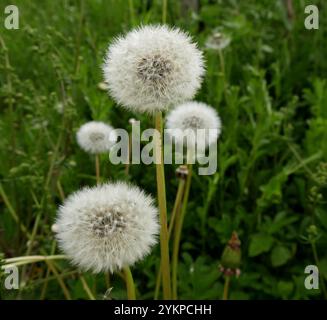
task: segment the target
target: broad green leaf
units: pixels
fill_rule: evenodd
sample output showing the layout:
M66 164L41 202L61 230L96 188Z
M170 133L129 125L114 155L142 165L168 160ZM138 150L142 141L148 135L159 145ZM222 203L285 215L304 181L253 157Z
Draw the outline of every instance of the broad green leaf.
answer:
M283 265L289 260L291 256L291 252L288 248L284 246L279 245L274 247L271 253L271 260L272 264L274 267L278 267Z
M272 246L274 241L273 237L267 234L263 234L259 233L252 236L249 248L249 256L252 257L259 255L265 252L268 252Z

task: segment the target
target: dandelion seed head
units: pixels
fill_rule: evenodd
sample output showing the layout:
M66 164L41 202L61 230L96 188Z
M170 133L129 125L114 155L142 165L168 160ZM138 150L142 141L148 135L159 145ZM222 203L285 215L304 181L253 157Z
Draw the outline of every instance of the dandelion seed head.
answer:
M108 50L103 67L104 78L109 88L109 92L116 101L124 107L133 111L153 113L157 111L161 111L192 98L200 87L204 71L204 65L202 53L192 41L189 35L176 28L170 28L164 25L151 25L138 28L115 40Z
M216 142L221 132L221 121L215 109L208 105L201 102L192 101L181 104L171 111L167 116L166 125L168 129L179 129L187 133L194 133L194 135L188 137L190 140L195 139L194 144L198 144L203 149ZM170 130L169 133L175 139L176 143L185 144L186 136L181 135L179 131ZM205 129L205 136L197 135L197 129Z
M226 48L231 42L231 38L226 35L220 32L216 31L209 36L205 44L205 45L207 49L216 50L222 50Z
M152 246L156 244L159 227L157 210L153 204L153 199L137 187L122 183L109 183L91 188L85 188L71 195L59 209L57 220L58 230L56 236L62 249L72 260L78 266L84 270L90 270L96 273L107 271L112 272L125 266L129 266L142 259L149 253Z
M87 152L92 154L96 154L103 153L109 151L111 147L116 141L117 137L112 127L102 122L92 121L85 124L80 127L77 133L77 141L80 147Z

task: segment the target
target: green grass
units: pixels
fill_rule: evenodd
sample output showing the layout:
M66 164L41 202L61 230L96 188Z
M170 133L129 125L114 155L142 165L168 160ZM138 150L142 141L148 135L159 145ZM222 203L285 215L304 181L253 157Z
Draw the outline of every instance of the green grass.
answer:
M196 98L215 107L223 120L223 131L218 148L218 174L211 176L194 176L181 241L179 273L179 297L193 299L222 299L224 280L218 269L221 254L234 229L242 242L242 275L230 283L230 297L234 299L327 299L322 290L305 290L304 285L306 265L315 264L314 251L318 256L321 282L327 280L327 205L327 59L327 6L325 1L294 1L295 19L289 22L283 1L262 0L220 1L201 0L199 12L183 12L179 1L168 1L167 22L190 32L205 52L207 71L203 86ZM20 30L4 30L2 12L8 1L0 0L0 250L6 258L28 255L59 253L50 228L62 199L58 184L67 196L82 186L95 184L94 159L79 149L74 134L80 125L92 119L108 121L116 128L129 128L128 119L134 117L140 118L143 129L154 126L151 119L123 111L97 85L102 81L101 66L107 46L114 37L140 24L160 23L162 16L162 1L123 0L73 1L14 1L20 10ZM20 269L25 285L18 291L6 291L1 283L1 298L46 299L65 299L61 284L45 263L37 263ZM129 179L155 196L156 187L154 166L132 165L127 179L123 165L113 166L106 155L101 158L102 179L107 180ZM150 256L133 268L138 298L153 299L160 252L158 245ZM55 265L73 299L88 299L83 284L72 266L67 261L54 261ZM231 44L220 53L205 49L205 41L215 27L231 37ZM304 6L315 3L320 7L320 30L305 30L304 25ZM175 166L166 166L168 212L172 210L178 183L175 177ZM103 298L106 290L103 276L84 275L84 279L98 299ZM124 285L119 276L114 276L111 296L117 299L126 297ZM28 245L29 236L34 238L33 245Z

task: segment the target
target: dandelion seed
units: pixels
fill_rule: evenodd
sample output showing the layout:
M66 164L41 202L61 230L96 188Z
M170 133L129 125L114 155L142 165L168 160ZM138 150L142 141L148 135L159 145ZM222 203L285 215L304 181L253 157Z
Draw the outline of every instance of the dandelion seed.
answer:
M109 151L111 147L115 142L117 138L116 134L114 132L112 127L102 122L92 121L81 126L77 133L77 141L81 148L87 152L93 154L97 154Z
M200 145L200 148L203 149L216 142L221 132L221 121L216 111L210 106L204 103L192 101L179 105L167 115L167 129L180 129L175 132L174 130L168 132L175 140L176 144L185 144L186 138L191 140L192 145ZM205 129L205 135L198 135L197 129ZM189 132L195 134L187 136L180 134L180 130L187 133Z
M173 105L192 99L201 84L204 71L204 64L202 54L187 34L178 29L160 25L141 27L130 32L124 37L119 38L109 47L103 67L104 78L108 85L110 93L119 104L133 111L153 113L157 111L162 111Z
M60 208L56 222L59 228L56 236L63 251L71 258L74 263L83 269L95 272L114 271L133 264L141 259L149 253L151 248L157 241L157 236L159 229L157 209L153 205L153 199L138 188L124 183L109 183L91 188L86 188L71 195Z

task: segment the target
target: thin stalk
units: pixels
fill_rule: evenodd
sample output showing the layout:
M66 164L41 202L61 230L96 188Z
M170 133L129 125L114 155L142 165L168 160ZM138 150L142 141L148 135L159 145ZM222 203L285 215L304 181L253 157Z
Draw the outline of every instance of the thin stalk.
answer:
M134 5L134 1L133 0L129 0L129 8L130 18L132 26L135 26L136 23L135 22Z
M57 280L56 276L48 276L47 278L43 278L38 280L33 281L33 286L38 286L43 285L43 286L47 283L54 280ZM61 273L61 278L65 278L67 277L74 276L79 272L76 270L72 270L74 271L64 272L66 273ZM40 300L44 300L45 299L40 297Z
M0 194L9 212L14 220L20 227L22 232L23 232L29 239L30 235L28 232L26 227L25 226L20 220L14 209L9 200L3 188L1 182L0 185Z
M30 238L28 247L26 252L26 256L28 256L30 255L33 248L33 244L36 237L38 227L41 219L42 213L41 209L40 211L41 205L37 199L35 194L31 189L31 194L36 206L38 209L39 210L36 217L32 231L31 237ZM25 272L22 272L22 274L25 274Z
M1 267L6 267L16 265L16 263L19 263L24 262L24 264L27 264L36 262L54 260L58 260L67 259L67 256L63 255L50 255L48 256L36 255L34 256L27 256L17 257L5 259L2 261L4 261L4 265Z
M105 283L107 288L109 289L110 287L110 274L111 273L107 272L105 274Z
M127 177L129 174L130 165L131 161L132 144L132 138L130 133L129 137L128 152L128 161L125 166L125 173Z
M176 300L178 296L177 290L177 286L178 278L177 280L178 268L178 263L180 243L183 224L184 219L187 207L190 189L192 178L192 165L191 162L188 166L188 175L186 180L185 189L182 206L180 214L177 218L175 225L175 228L173 244L172 267L172 281L173 299Z
M79 71L80 63L80 57L79 59L81 43L83 30L84 12L84 0L81 0L80 3L79 20L77 33L75 47L74 72L75 76L77 76Z
M169 247L168 239L167 216L166 195L165 182L164 163L163 159L162 132L163 128L162 119L162 113L157 111L155 121L156 129L160 134L159 139L155 138L156 148L155 146L156 168L157 188L159 209L160 217L160 226L161 224L160 233L161 262L163 282L163 298L167 300L171 299L171 287L170 270Z
M169 225L168 234L168 242L170 239L176 217L179 213L183 195L185 183L185 179L180 179L179 182L178 189L176 195L175 201ZM156 283L154 298L156 300L158 299L160 288L161 287L162 273L161 265L160 264L157 276Z
M48 281L50 278L50 270L51 269L47 268L47 272L46 275L42 289L40 297L40 300L44 300L45 298L46 293L48 285ZM50 254L53 255L54 255L56 248L56 242L55 239L52 243Z
M223 53L221 49L218 50L219 55L220 65L223 78L223 84L224 96L227 104L228 95L227 97L227 90L226 75L225 62Z
M100 184L100 163L99 154L96 154L95 157L95 166L96 176L96 180L97 184Z
M65 197L65 193L64 192L60 181L60 177L58 178L56 183L57 187L60 197L61 201L64 201Z
M223 295L223 300L228 300L228 296L230 281L230 276L225 276L225 281Z
M89 300L96 300L96 299L93 294L86 281L83 275L80 274L79 277L82 283L83 287L84 290L89 298Z
M63 280L61 274L59 274L55 266L52 261L48 260L45 260L47 264L49 269L50 269L57 279L58 282L61 288L66 299L67 300L72 300L70 293Z
M126 286L127 290L127 294L128 300L136 300L135 284L134 283L133 277L131 271L129 267L124 267L123 270L124 273Z
M71 300L71 297L69 291L57 270L53 262L51 261L60 259L64 259L68 258L64 255L53 255L51 256L34 256L16 257L7 259L3 259L5 264L1 266L1 269L4 270L7 268L16 267L22 265L24 265L37 262L44 261L47 263L48 267L56 277L59 284L63 291L64 295L67 300Z
M96 154L95 157L95 163L96 181L97 185L99 185L101 181L100 174L100 158L99 154ZM110 285L110 275L109 273L105 273L105 282L108 289ZM96 283L95 286L94 290L96 291Z
M163 0L162 5L162 23L165 24L167 20L167 4L168 0Z
M42 213L43 212L39 209L35 220L30 239L28 242L28 247L26 252L26 256L28 256L31 254L33 247L34 242L36 237L38 227L41 219ZM22 269L21 275L22 279L25 279L27 275L26 268L26 266L25 265ZM40 205L37 200L32 190L32 196L38 208L40 208Z
M183 197L185 183L185 179L180 179L174 205L169 225L168 234L168 238L170 239L172 231L174 226L175 220L178 214Z

